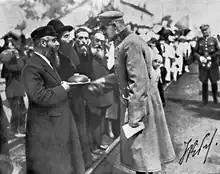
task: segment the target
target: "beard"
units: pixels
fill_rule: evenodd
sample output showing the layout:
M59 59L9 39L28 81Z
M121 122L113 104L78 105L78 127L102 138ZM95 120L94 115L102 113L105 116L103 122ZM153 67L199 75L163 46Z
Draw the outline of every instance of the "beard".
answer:
M104 49L99 46L97 47L90 46L92 47L90 48L92 56L93 56L100 61L103 61L104 59L105 53Z
M50 50L50 54L49 58L50 56L50 60L56 67L57 68L61 67L60 66L60 59L58 53L58 49L54 48L51 48Z
M83 45L78 46L77 44L77 51L80 55L85 56L89 55L88 54L88 46L84 44L85 45Z

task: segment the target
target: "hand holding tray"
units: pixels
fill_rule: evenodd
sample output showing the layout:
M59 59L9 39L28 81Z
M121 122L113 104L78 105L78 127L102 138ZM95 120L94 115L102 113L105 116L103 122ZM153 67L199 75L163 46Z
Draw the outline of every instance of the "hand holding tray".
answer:
M68 84L71 85L80 85L87 84L91 83L91 81L87 76L80 74L74 74L73 76L68 79Z

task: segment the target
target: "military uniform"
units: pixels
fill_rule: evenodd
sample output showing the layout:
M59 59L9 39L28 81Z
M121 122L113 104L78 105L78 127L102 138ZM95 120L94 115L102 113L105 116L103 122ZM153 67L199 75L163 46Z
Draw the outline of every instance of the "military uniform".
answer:
M219 69L218 65L220 53L220 47L219 47L217 39L213 37L205 37L205 36L198 39L196 46L194 50L194 54L195 58L199 61L199 79L202 83L202 97L204 104L207 104L208 100L208 82L209 78L212 84L212 89L213 99L216 104L218 102L217 97L217 82L219 79ZM209 26L207 25L202 25L200 28L202 32L208 30ZM207 63L203 63L200 59L202 55L203 56L207 59Z
M121 39L115 50L115 74L112 74L102 80L100 79L95 82L102 89L106 89L113 85L117 84L119 88L120 102L120 125L121 129L120 136L120 150L121 164L128 168L137 172L156 172L161 170L161 163L172 161L175 157L175 153L172 144L160 96L155 83L152 81L151 76L152 71L151 56L149 48L143 39L125 28L117 36ZM142 120L145 125L145 129L144 129L128 139L125 136L122 126L128 122L130 126L136 124ZM115 19L122 18L123 14L113 11L109 11L100 15L100 22L110 20L109 23Z

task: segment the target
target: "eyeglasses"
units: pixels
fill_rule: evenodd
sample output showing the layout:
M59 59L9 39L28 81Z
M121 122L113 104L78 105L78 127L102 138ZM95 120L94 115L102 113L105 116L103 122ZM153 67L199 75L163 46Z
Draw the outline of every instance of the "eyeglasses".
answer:
M105 40L97 39L99 38L94 38L94 43L99 43L100 41L101 44L105 44Z

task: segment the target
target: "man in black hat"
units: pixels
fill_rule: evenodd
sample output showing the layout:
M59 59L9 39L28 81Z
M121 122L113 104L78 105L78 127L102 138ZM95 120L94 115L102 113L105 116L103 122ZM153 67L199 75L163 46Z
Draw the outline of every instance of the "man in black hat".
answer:
M79 63L79 58L77 54L76 53L75 49L72 47L74 46L73 42L73 38L71 36L71 32L73 31L73 27L69 25L64 25L60 20L56 19L52 20L46 25L50 25L53 26L53 27L58 34L58 38L57 38L60 44L59 52L63 55L69 58L73 67L78 66L80 62Z
M31 33L31 37L34 43L34 53L26 65L22 72L23 84L28 97L29 103L27 122L26 149L27 173L38 173L47 174L51 173L56 174L70 174L74 173L81 174L85 174L85 170L78 133L73 114L69 106L68 97L68 92L70 88L69 84L65 81L61 81L60 77L55 68L54 52L59 49L59 44L57 40L57 34L52 26L44 26L38 28Z
M144 40L139 36L133 33L126 28L123 18L123 13L118 11L109 11L101 14L99 17L103 31L110 41L114 41L120 37L120 41L115 49L115 73L95 81L88 87L93 91L97 91L97 87L102 92L118 84L119 88L120 102L120 118L121 122L120 145L120 154L121 164L126 167L133 170L138 174L143 173L152 173L161 170L161 163L171 161L175 158L175 154L171 140L161 100L155 83L151 81L152 74L151 54L149 48ZM130 138L126 138L122 125L128 124L128 127L137 127L141 124L143 124L145 128L138 132ZM158 145L158 140L163 146Z
M73 41L69 33L73 30L73 26L65 26L60 20L56 19L50 21L47 25L53 26L53 27L58 34L58 41L60 44L58 55L59 61L59 66L56 67L59 75L60 75L62 81L63 80L68 80L73 74L78 72L76 68L78 64L77 63L76 61L70 61L73 60L78 60L78 56L75 51L73 47ZM72 111L74 114L77 125L79 136L83 154L83 156L86 168L90 166L92 163L92 158L89 144L88 135L85 112L84 99L82 91L80 87L76 87L69 92L70 93L69 97ZM65 54L69 52L74 52L76 56L67 55Z
M202 95L203 105L206 105L208 102L208 80L210 80L212 85L212 91L214 103L218 103L217 92L218 92L217 83L219 79L219 69L218 65L220 53L220 48L217 39L211 36L210 29L209 25L205 24L200 26L201 31L203 35L203 37L199 38L196 45L194 49L194 54L195 58L199 61L199 79L202 83Z

